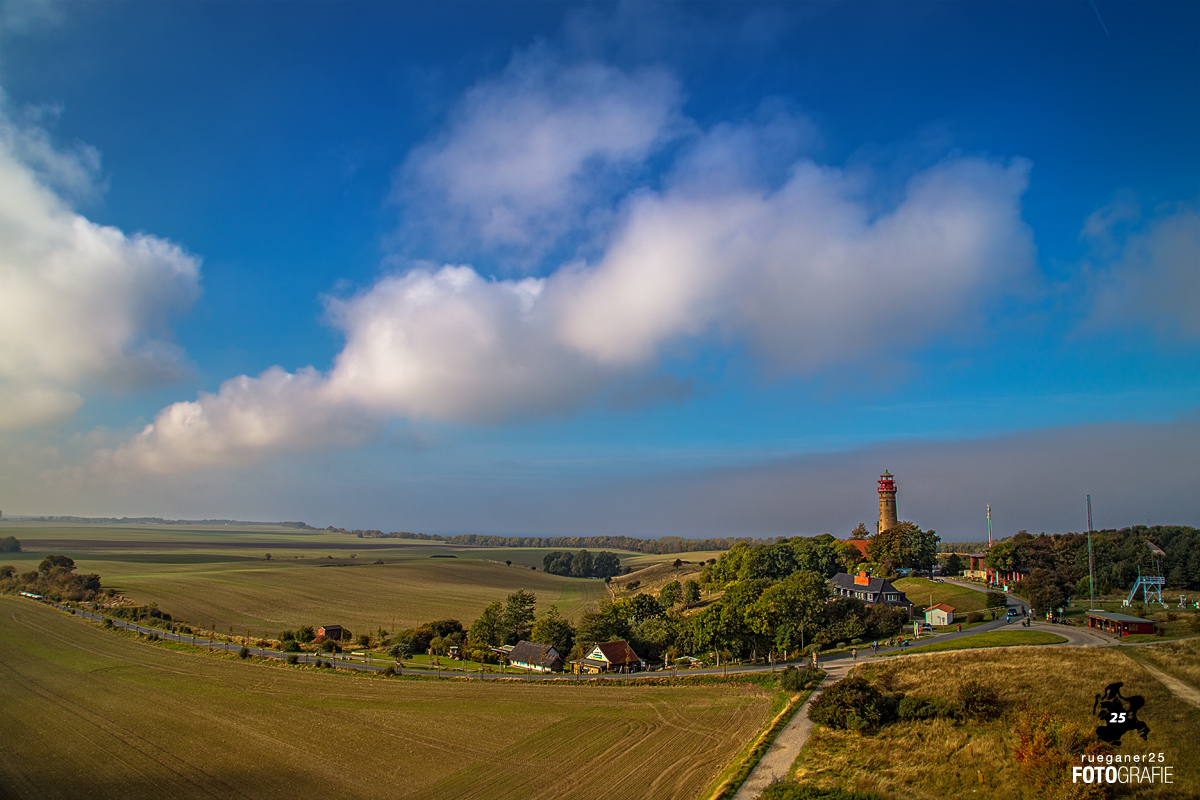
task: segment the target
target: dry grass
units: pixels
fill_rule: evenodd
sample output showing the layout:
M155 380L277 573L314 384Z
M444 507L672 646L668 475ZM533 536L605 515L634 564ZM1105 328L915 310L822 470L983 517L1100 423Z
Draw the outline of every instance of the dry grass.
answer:
M6 794L52 798L232 797L251 798L559 798L602 785L606 798L694 798L770 718L771 693L752 684L657 686L564 685L385 679L192 656L130 641L30 602L0 596L0 786Z
M1117 648L1059 648L1043 650L997 649L906 657L859 668L863 674L897 691L953 699L962 683L979 679L996 689L1010 709L1002 719L987 723L954 724L946 721L892 724L869 736L817 728L794 767L796 777L823 785L876 791L889 798L994 798L998 800L1039 800L1022 776L1012 753L1015 738L1012 729L1017 709L1023 704L1073 720L1086 730L1098 723L1091 715L1095 696L1113 681L1124 681L1123 695L1143 695L1147 704L1139 715L1152 729L1147 743L1127 735L1123 753L1165 752L1167 764L1174 766L1177 784L1144 789L1135 796L1147 798L1184 798L1200 784L1200 752L1193 746L1200 734L1195 709L1177 700L1164 686Z
M673 560L667 562L654 564L631 573L614 578L611 585L616 598L631 597L640 593L646 593L657 597L662 588L673 581L679 581L681 585L689 579L698 580L703 565L695 562L684 564L677 568L673 566ZM636 580L639 584L636 589L630 590L625 588L627 584ZM686 560L687 554L680 554L680 560Z
M1200 639L1192 639L1187 641L1169 642L1145 646L1123 648L1122 652L1138 660L1144 660L1161 671L1195 687L1200 689Z

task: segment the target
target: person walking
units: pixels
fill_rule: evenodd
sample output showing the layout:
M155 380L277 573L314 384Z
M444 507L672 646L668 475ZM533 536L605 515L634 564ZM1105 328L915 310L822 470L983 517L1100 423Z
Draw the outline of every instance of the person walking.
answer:
M852 650L852 657L855 662L857 659L857 649L855 648L853 649Z

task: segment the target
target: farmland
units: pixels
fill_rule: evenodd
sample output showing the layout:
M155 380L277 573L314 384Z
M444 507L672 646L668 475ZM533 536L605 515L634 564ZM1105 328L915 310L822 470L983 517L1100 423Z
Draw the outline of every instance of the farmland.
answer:
M1177 781L1171 786L1142 787L1134 794L1144 798L1190 798L1200 771L1200 753L1193 745L1200 733L1196 709L1178 697L1131 658L1126 647L1096 648L1056 647L977 650L905 657L860 668L858 672L890 690L951 700L967 681L981 681L995 690L1005 705L1002 716L994 721L957 723L946 720L898 722L867 735L818 727L793 768L793 776L807 783L868 790L895 797L967 797L1002 800L1041 800L1044 796L1027 780L1013 754L1018 719L1027 709L1059 715L1089 732L1099 723L1092 715L1095 696L1112 682L1123 681L1123 696L1142 695L1146 704L1138 716L1152 728L1146 744L1129 735L1121 753L1164 752L1165 764L1173 766ZM1071 787L1069 775L1055 776L1055 785Z
M558 798L585 786L602 786L611 798L693 798L768 721L772 695L750 684L639 686L482 683L365 677L188 655L122 638L28 601L0 596L0 742L0 784L18 796L123 798L152 796L280 798L313 795L346 798Z
M5 554L4 562L29 571L49 552L71 556L81 572L99 572L105 585L140 603L155 603L178 619L262 635L282 629L335 622L360 631L409 627L435 618L458 618L468 625L487 604L521 588L536 593L540 610L556 602L564 615L573 618L608 594L599 580L560 577L541 572L541 559L550 549L465 547L396 539L361 539L343 534L269 526L209 527L196 525L72 526L6 523L0 532L21 539L25 552ZM642 556L638 564L653 563L668 556Z

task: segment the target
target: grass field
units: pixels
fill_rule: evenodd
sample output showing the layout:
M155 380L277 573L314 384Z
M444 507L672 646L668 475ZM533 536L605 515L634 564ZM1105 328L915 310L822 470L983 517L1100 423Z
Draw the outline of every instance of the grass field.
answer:
M969 649L1030 645L1058 644L1068 642L1066 638L1044 631L990 631L971 636L914 647L905 651L910 654L928 653Z
M973 589L946 583L940 583L922 578L904 578L892 582L894 586L904 593L916 607L925 608L931 606L930 599L932 594L932 605L945 603L955 608L955 617L963 617L971 611L983 611L986 607L986 597L984 593Z
M992 722L958 724L945 721L895 723L869 736L817 727L793 769L793 776L807 783L879 792L887 798L969 798L981 800L1045 800L1023 776L1013 753L1015 721L1023 706L1060 715L1091 731L1100 721L1092 716L1094 699L1108 684L1122 680L1124 696L1143 695L1146 704L1138 716L1152 728L1145 743L1128 734L1118 753L1164 752L1166 764L1174 767L1175 784L1145 787L1121 796L1152 799L1195 798L1200 787L1200 750L1194 746L1200 734L1200 710L1179 699L1124 652L1135 648L1065 648L979 650L927 655L864 665L859 673L887 684L891 690L953 699L960 685L975 679L994 687L1007 706L1003 717ZM1070 787L1070 775L1064 775L1063 785Z
M1160 670L1200 690L1200 639L1192 639L1187 641L1174 642L1127 648L1122 648L1122 652L1137 660L1143 660Z
M491 683L362 677L183 654L129 640L19 598L0 597L0 793L21 797L70 798L218 797L263 798L557 798L577 796L584 787L602 787L605 798L694 798L769 720L773 694L752 684L636 686Z
M556 602L564 616L575 617L608 595L602 581L548 575L540 570L542 557L550 549L447 547L434 543L395 539L361 539L343 534L267 526L211 527L195 525L73 526L0 524L0 535L16 535L26 552L4 554L0 561L29 571L50 552L73 557L80 571L100 573L104 584L141 603L153 602L178 619L240 634L249 628L255 637L302 625L342 624L354 631L394 630L441 618L456 618L469 626L486 605L522 588L537 594L539 611Z

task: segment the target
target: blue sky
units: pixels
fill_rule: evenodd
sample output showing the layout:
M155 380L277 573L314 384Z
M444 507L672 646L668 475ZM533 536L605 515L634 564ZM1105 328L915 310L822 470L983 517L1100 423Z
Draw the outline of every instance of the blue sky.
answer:
M1099 524L1200 523L1200 216L1200 6L1194 3L816 3L812 4L18 3L0 5L0 178L0 284L11 312L0 328L0 502L6 513L303 519L313 524L435 531L753 535L841 532L874 519L873 478L886 467L899 478L901 514L950 538L979 538L988 501L1004 531L1079 529L1084 493L1092 493Z

